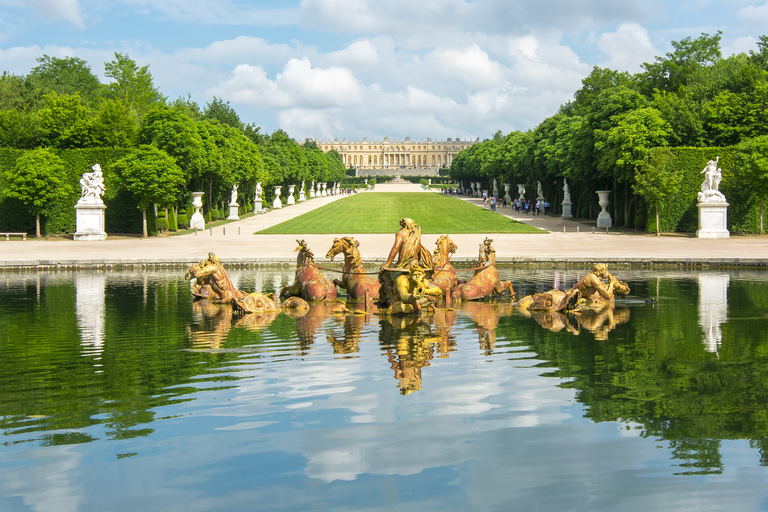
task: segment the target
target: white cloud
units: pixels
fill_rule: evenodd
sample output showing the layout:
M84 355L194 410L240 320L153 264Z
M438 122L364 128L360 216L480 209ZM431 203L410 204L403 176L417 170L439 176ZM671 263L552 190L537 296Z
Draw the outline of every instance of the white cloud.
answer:
M298 18L298 10L294 8L264 8L253 2L246 2L227 0L218 0L214 2L207 0L120 0L120 2L141 14L166 20L182 21L199 25L237 25L260 26L281 26L294 24Z
M84 29L85 25L81 13L80 6L78 0L29 0L29 2L35 9L38 13L50 19L58 20L61 19L68 21L80 29Z
M461 49L449 48L437 48L425 56L424 62L439 77L459 80L468 87L476 88L493 87L504 81L504 75L502 67L496 62L491 61L487 53L476 44Z
M613 69L637 72L641 70L641 65L645 62L652 62L659 53L652 45L647 29L635 23L622 23L614 33L605 33L600 36L597 46L609 57L601 66Z
M736 17L747 24L756 27L760 27L764 30L767 25L768 27L768 0L763 5L755 6L748 6L743 8L737 12Z

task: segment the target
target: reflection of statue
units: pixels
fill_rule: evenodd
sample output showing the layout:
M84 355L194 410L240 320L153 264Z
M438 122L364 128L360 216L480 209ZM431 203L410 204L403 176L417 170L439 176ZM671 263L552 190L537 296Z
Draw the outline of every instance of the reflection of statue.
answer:
M389 254L387 261L382 267L390 267L397 255L398 260L394 268L409 268L416 265L420 265L426 268L433 268L431 253L421 246L421 229L411 218L401 218L400 223L401 228L396 234L395 242Z
M487 238L481 245L475 274L469 282L457 285L452 291L451 296L452 300L456 301L481 299L490 295L499 295L508 290L513 296L515 292L508 281L500 281L498 272L495 266L495 251L491 245L493 239Z
M90 203L103 204L101 196L105 191L105 187L101 168L99 164L96 164L92 166L93 172L84 173L80 179L81 189L81 198L78 203Z
M363 298L374 299L379 297L379 284L378 280L367 274L362 264L362 260L358 249L359 243L353 237L344 237L340 239L335 237L333 244L325 256L332 261L337 254L344 253L344 266L342 270L342 279L333 279L335 285L346 290L349 297L354 300Z
M189 280L195 277L196 281L192 288L192 294L195 299L209 299L215 302L232 302L234 312L241 314L264 311L278 311L272 294L264 295L258 292L248 294L235 288L228 274L221 263L220 259L213 253L209 253L208 258L188 268L185 279Z
M421 368L428 366L434 357L435 347L440 341L440 336L431 332L431 315L419 316L390 316L382 317L380 321L379 342L390 363L402 395L406 395L422 389L422 375Z
M722 180L722 173L721 169L717 167L719 160L719 155L714 161L710 160L701 172L701 173L705 175L704 180L701 186L701 192L698 193L698 200L700 203L713 202L725 202L726 200L724 195L719 190L719 185Z
M299 252L297 259L297 263L294 283L283 288L280 294L281 298L297 296L307 301L316 301L336 298L337 294L336 286L322 274L315 263L313 254L308 248L307 243L303 240L297 240L298 245L295 251Z
M571 203L571 198L569 190L569 187L566 179L564 179L564 183L563 188L564 195L563 202L566 203Z

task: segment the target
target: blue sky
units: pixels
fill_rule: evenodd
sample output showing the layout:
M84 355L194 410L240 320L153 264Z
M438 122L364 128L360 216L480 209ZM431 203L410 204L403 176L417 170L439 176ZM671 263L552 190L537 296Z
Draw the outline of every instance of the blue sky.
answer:
M113 59L115 51L127 54L140 65L148 65L159 91L170 99L188 95L202 107L215 96L230 102L245 123L255 123L268 133L282 127L293 138L403 139L487 138L497 131L530 130L569 100L595 65L637 73L643 63L672 50L670 42L722 30L723 55L753 50L760 35L768 34L768 0L699 0L667 1L613 0L311 0L295 1L195 0L0 0L0 61L3 71L26 75L42 54L60 57L75 56L86 60L103 82L104 63Z

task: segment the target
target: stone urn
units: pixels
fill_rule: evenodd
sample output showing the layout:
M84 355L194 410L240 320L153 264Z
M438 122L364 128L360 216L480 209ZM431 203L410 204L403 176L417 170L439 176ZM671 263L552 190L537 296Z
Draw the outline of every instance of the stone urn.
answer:
M504 197L507 203L508 204L512 202L512 199L510 193L511 184L507 183L504 183L505 196Z
M323 182L320 184L322 188L321 196L323 197L327 197L328 196L327 189L327 182Z
M294 205L296 202L294 197L295 185L289 185L288 196L286 202L287 205Z
M275 198L272 206L275 210L276 209L282 208L282 203L280 198L281 190L282 186L274 186L274 192Z
M312 181L309 188L309 198L314 198L316 197L315 190L315 183L316 182Z
M610 204L609 196L610 192L608 189L603 191L596 191L599 197L599 201L598 204L600 205L602 210L598 216L597 221L597 228L608 228L612 227L612 220L610 215L607 209Z
M205 230L205 221L203 216L200 211L203 205L202 202L202 197L204 194L204 192L192 192L192 205L195 211L189 220L189 225L190 229L199 230Z
M525 184L517 184L519 196L518 200L522 201L524 200L524 196L526 191L525 186Z

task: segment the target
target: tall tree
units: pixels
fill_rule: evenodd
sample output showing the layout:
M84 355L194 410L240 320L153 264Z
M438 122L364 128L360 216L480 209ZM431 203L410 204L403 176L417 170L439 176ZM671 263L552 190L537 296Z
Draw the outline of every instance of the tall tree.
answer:
M694 39L687 37L679 41L671 41L674 51L668 53L663 57L656 57L655 62L641 65L646 70L641 76L641 87L647 96L657 89L663 91L676 91L681 85L685 85L690 77L702 67L710 66L720 60L721 56L720 44L722 32L718 31L714 36L703 32L698 38Z
M676 192L680 182L680 178L673 170L675 158L668 149L661 149L651 152L649 158L635 171L635 180L634 191L644 197L649 205L655 206L656 228L656 235L660 237L660 216L659 209L661 201L666 197Z
M129 56L115 52L115 60L105 63L105 75L113 80L105 86L105 95L109 98L117 99L136 112L140 119L153 107L159 103L163 103L165 99L154 86L152 76L147 65L140 67Z
M54 92L60 95L72 95L79 94L84 104L93 108L97 102L101 85L98 79L92 72L86 61L76 57L68 57L62 58L52 57L45 54L37 59L38 65L31 70L27 78L33 86L39 88L42 94Z
M66 170L63 162L51 148L39 148L23 154L17 161L15 167L6 169L4 173L6 184L5 194L9 197L19 200L35 214L36 220L36 237L40 238L41 234L40 223L40 216L55 199L70 192L71 186L66 179Z
M45 95L43 106L37 113L37 119L45 143L55 148L70 149L76 149L94 146L94 120L91 112L81 101L79 94L69 95L60 95L54 91Z
M146 210L156 204L164 204L176 201L185 182L184 172L167 153L153 146L142 145L114 164L115 169L122 179L126 188L136 199L138 208L142 211L143 231L143 237L148 238L148 232Z
M237 129L243 129L243 124L235 110L230 106L228 100L226 103L221 99L214 96L212 102L208 103L205 108L203 114L204 118L209 119L214 119L218 121L222 124L230 126Z

